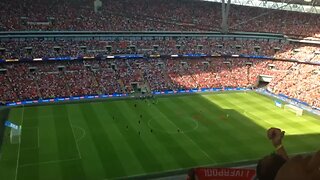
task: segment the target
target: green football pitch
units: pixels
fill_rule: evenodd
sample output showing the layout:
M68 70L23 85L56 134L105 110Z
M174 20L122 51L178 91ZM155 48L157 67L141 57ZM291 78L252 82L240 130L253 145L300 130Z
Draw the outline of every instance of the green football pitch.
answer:
M181 170L199 166L223 166L248 162L253 162L273 151L271 144L266 138L266 130L270 127L279 127L286 131L284 144L290 154L309 152L319 149L320 129L320 122L319 117L309 115L297 116L292 112L281 109L275 106L273 100L253 92L236 92L232 93L217 93L180 96L164 96L156 98L156 102L132 99L109 100L97 102L86 102L71 104L60 104L40 106L19 107L11 109L8 119L22 125L21 143L15 144L10 143L8 129L6 130L0 158L0 180L61 180L81 179L96 180L137 177L158 173Z

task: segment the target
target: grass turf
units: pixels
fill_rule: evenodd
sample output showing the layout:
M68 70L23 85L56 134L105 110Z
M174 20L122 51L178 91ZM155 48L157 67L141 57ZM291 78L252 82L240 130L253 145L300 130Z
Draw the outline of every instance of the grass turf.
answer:
M260 95L253 92L249 93L236 92L238 93L201 94L189 96L169 96L157 98L158 103L154 104L150 101L132 100L132 99L57 105L39 106L15 108L11 110L9 119L23 126L21 144L10 144L7 130L2 149L0 163L0 179L12 180L65 179L90 179L98 180L134 176L200 166L212 165L217 166L228 163L232 163L258 159L274 150L266 137L266 129L273 126L283 128L286 132L284 144L290 154L313 151L319 149L320 125L319 117L305 115L298 117L293 113L276 107L272 99Z

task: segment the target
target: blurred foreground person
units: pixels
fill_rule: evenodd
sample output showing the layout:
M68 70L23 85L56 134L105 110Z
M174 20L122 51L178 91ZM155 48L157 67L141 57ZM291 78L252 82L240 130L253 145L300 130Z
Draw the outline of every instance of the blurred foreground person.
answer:
M256 170L257 176L259 180L320 180L320 151L310 155L299 155L289 158L285 149L282 144L282 140L284 136L285 132L278 128L270 128L267 132L267 136L271 141L275 149L275 153L264 157L264 158L259 161Z

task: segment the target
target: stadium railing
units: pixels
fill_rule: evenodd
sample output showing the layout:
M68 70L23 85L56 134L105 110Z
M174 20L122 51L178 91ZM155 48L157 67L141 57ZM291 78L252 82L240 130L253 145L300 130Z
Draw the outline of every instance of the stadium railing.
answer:
M222 168L220 167L226 168L230 168L239 167L243 168L254 169L258 160L251 160L249 161L236 162L230 163L226 163L218 165L219 166L213 165L206 165L198 167L183 168L178 170L174 170L157 173L153 173L145 175L141 175L128 177L118 178L121 179L131 180L136 179L162 179L160 178L167 179L177 179L173 177L182 176L186 177L190 169L197 168L213 168L217 167Z

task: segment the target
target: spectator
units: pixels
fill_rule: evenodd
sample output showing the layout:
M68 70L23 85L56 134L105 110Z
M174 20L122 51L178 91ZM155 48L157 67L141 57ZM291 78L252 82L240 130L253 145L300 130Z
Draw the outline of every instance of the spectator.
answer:
M289 158L285 149L282 142L285 132L280 129L276 128L270 128L267 132L267 137L271 140L272 144L275 148L275 154L270 155L265 157L261 160L259 162L257 166L257 176L259 180L284 180L288 179L293 180L299 180L303 179L308 180L316 180L320 179L320 150L314 154L310 155L304 157L300 155Z

